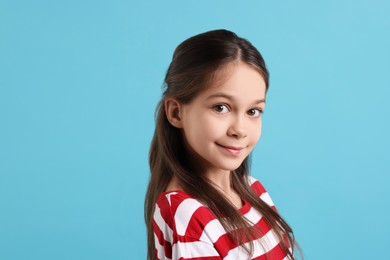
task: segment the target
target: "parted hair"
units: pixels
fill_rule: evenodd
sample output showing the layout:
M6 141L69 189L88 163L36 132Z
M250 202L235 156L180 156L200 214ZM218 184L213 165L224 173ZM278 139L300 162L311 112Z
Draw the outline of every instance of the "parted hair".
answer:
M147 228L148 250L148 259L156 260L156 251L154 242L153 221L153 216L157 200L160 194L165 191L172 177L176 177L181 188L186 192L201 202L211 210L219 220L233 241L240 245L247 241L253 241L245 248L249 255L253 253L254 243L252 238L260 236L259 231L250 226L240 213L219 190L214 187L206 177L202 174L203 170L195 161L193 152L186 147L185 138L181 130L171 125L166 115L164 101L168 98L173 98L183 104L188 104L200 93L214 82L221 73L218 73L231 63L240 62L247 64L260 73L266 84L266 91L268 91L269 83L269 74L262 56L256 48L248 41L227 30L213 30L191 37L179 44L175 51L164 80L164 91L161 99L157 106L155 115L156 125L150 149L149 160L151 175L145 199L145 219ZM290 259L295 259L293 253L296 244L292 230L279 214L255 194L252 190L248 179L250 163L249 155L237 169L231 172L231 186L239 195L261 213L266 221L273 229L279 238L281 247ZM245 232L231 232L238 229Z

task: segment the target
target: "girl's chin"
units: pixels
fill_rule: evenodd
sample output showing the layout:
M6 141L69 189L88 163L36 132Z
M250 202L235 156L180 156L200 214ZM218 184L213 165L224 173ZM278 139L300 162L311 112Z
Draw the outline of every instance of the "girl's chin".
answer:
M238 164L226 165L220 167L221 170L230 171L234 171L236 170L241 166L242 162Z

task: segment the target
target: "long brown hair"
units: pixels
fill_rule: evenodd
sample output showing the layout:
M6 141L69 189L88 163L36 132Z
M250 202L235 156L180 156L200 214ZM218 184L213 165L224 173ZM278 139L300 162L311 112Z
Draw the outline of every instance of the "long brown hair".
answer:
M156 259L153 228L153 215L158 196L165 191L172 177L175 176L183 190L203 203L213 212L227 231L239 229L244 233L230 232L230 236L238 244L242 244L246 240L252 241L252 237L257 237L259 232L250 227L239 212L202 174L202 170L191 159L191 153L186 147L185 141L180 129L173 127L169 122L166 115L164 101L168 98L174 98L179 102L185 104L191 102L195 97L215 80L217 73L230 63L239 61L249 65L261 74L266 84L266 91L268 90L269 80L269 74L262 56L251 43L232 32L225 30L214 30L191 37L180 44L175 50L172 61L167 71L164 83L165 90L156 110L156 126L150 149L149 160L151 175L145 199L145 219L147 227L148 243L148 259ZM238 168L231 173L231 185L238 194L260 212L278 236L282 248L290 259L294 259L293 253L295 242L293 231L277 212L256 196L250 187L248 179L249 169L249 157L247 157ZM251 254L253 250L253 241L246 250ZM288 247L292 247L291 252Z

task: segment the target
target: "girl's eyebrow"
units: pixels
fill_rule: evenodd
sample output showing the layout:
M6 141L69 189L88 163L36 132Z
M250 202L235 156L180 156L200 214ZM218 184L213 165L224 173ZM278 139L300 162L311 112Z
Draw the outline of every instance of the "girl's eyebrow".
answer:
M235 99L234 96L223 93L215 93L215 94L208 96L206 100L212 99L214 98L218 98L220 97L225 98L229 100L233 100ZM254 104L265 103L265 99L258 99L260 100L256 100L253 102Z

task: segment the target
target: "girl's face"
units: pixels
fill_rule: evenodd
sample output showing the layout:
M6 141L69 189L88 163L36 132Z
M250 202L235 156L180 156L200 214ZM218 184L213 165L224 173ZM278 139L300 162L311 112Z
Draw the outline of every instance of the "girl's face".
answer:
M192 150L202 158L203 165L208 173L212 173L218 171L231 171L237 169L253 149L259 139L261 134L262 120L261 114L265 106L265 95L266 87L265 82L260 73L248 65L243 63L237 63L228 65L227 73L222 73L228 76L222 84L214 84L201 93L193 100L188 104L183 104L180 113L184 135L188 144Z

